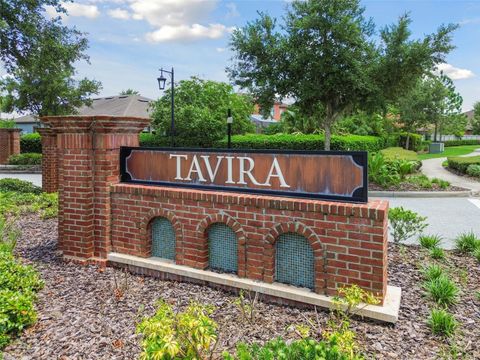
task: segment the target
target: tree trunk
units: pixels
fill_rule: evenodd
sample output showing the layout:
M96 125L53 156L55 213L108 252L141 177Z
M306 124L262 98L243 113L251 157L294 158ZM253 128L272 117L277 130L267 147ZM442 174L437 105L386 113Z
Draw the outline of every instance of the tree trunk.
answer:
M438 126L437 122L435 122L434 135L434 142L437 142L437 136Z
M407 135L405 147L406 150L409 150L410 136L409 132L407 132Z
M324 150L328 151L330 150L331 136L331 128L330 124L327 118L327 122L326 122L324 127L325 133Z

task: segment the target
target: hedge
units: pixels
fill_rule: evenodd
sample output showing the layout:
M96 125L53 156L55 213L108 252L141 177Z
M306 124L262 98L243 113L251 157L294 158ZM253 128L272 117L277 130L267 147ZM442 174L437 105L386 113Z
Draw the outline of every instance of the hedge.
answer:
M140 133L139 136L139 142L141 147L169 147L171 144L171 139L170 137L155 135L157 134L147 133ZM177 146L181 146L178 143Z
M238 135L232 136L232 148L243 149L268 149L291 150L324 150L324 135L302 135L284 134L270 135L248 134L246 135ZM382 149L385 144L385 139L380 137L352 135L341 136L333 135L331 139L331 150L364 150L372 152L376 152ZM227 140L226 138L214 144L220 148L227 148Z
M480 145L480 140L472 139L470 140L454 140L444 141L444 146L447 147L455 146L472 145Z
M393 134L388 136L386 140L386 147L395 147L399 146L405 149L406 145L407 135L406 131L401 133ZM409 133L409 146L408 150L416 151L420 151L422 148L422 136L418 134L413 133Z
M449 167L462 173L467 173L467 169L469 165L480 165L480 156L474 156L470 157L448 157L447 159L448 163L448 167Z
M41 138L40 134L38 133L34 133L30 134L26 134L21 136L20 141L20 149L21 153L42 153Z
M11 165L41 165L42 158L42 154L36 153L22 153L17 155L13 155L8 158L8 164Z

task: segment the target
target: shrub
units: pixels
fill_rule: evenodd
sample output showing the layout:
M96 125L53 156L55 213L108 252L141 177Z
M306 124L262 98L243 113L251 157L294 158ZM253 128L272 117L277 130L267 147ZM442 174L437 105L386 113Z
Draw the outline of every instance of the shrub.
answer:
M473 255L477 260L480 264L480 246L478 247L474 250Z
M21 153L42 153L41 137L39 133L33 133L31 134L26 134L21 136L20 141L20 149Z
M473 156L471 157L449 157L447 158L448 162L448 167L449 167L462 173L465 174L467 173L467 170L470 165L480 165L480 156Z
M286 360L309 359L344 360L359 360L364 358L357 354L349 355L342 353L337 344L335 339L328 341L317 341L313 339L303 339L292 342L288 344L280 338L268 342L262 346L257 344L249 345L242 343L237 345L236 353L232 355L226 352L223 353L224 360L232 360L236 359L249 360L266 360L281 359Z
M35 293L43 287L43 283L40 279L36 271L30 266L22 264L16 260L12 253L16 240L20 235L19 230L0 216L0 349L7 345L11 338L19 333L26 327L33 324L36 320L36 313L34 309Z
M442 237L438 235L421 235L419 238L419 242L422 247L427 249L431 249L436 248L439 246L442 241Z
M193 302L182 312L173 311L172 306L160 299L156 313L151 318L144 318L142 322L137 326L137 332L143 334L141 359L201 359L208 358L217 339L217 323L208 316L213 312L213 308L201 305Z
M0 119L0 128L7 129L12 129L17 127L16 123L14 119Z
M402 207L398 207L392 208L389 211L388 217L390 221L390 225L392 232L393 239L395 243L401 243L417 233L421 233L427 225L426 221L426 217L419 216L418 214L410 210L407 210Z
M444 271L442 267L436 264L430 264L425 267L423 267L421 271L426 280L429 281L439 278L439 277L444 275Z
M448 181L436 178L431 179L431 181L432 184L438 184L441 189L445 189L449 187L450 185L450 183Z
M384 155L380 152L373 154L369 154L368 166L368 170L369 180L383 187L387 187L398 184L400 181L400 177L397 170L395 168L391 169L389 165L385 160Z
M444 309L432 309L428 320L428 324L434 334L449 337L454 334L456 328L457 328L458 324L453 315L449 313Z
M171 145L171 139L168 137L150 133L141 133L139 136L139 145L142 147L170 147Z
M15 155L11 155L8 159L8 164L13 165L41 165L42 158L42 154L34 153L20 153L22 154Z
M459 235L455 240L455 246L456 250L462 253L473 253L476 249L480 247L480 240L471 230L470 232L466 232Z
M403 148L406 148L407 135L409 135L409 148L406 150L411 150L416 152L421 150L422 148L422 136L418 134L408 133L404 132L399 134L395 134L394 136L397 140L397 146L399 146Z
M32 193L4 192L0 192L0 214L17 215L30 212L38 212L42 218L54 218L58 216L58 195L55 193L52 194L42 193L38 195Z
M424 285L427 294L432 300L440 305L448 306L449 305L455 303L459 291L458 288L453 281L449 279L446 275L442 275L438 277L427 281Z
M435 247L430 250L430 255L433 259L440 260L444 259L445 257L445 253L443 249L441 248Z
M480 140L472 139L468 140L452 140L444 141L444 146L447 147L455 146L470 145L480 145Z
M34 185L30 182L22 180L16 179L5 178L0 180L0 193L5 192L31 193L32 194L40 194L42 191L41 187Z
M480 164L472 164L467 167L466 173L471 176L478 177L480 178Z
M324 135L282 134L271 135L253 134L247 134L245 135L238 135L232 136L232 148L243 149L270 149L293 150L324 150ZM380 137L370 136L349 135L343 136L337 135L333 135L331 141L331 150L362 150L372 152L376 152L380 150L384 147L384 139ZM225 138L215 143L216 147L227 148L227 139Z

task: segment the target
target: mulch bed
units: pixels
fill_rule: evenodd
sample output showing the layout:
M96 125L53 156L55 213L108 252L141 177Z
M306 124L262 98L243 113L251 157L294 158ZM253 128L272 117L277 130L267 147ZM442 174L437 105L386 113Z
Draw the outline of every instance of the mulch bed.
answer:
M461 172L455 169L450 168L450 167L447 166L443 168L450 172L454 174L455 175L463 177L469 179L473 181L480 182L480 178L479 177L471 176L467 174Z
M37 323L5 349L5 359L136 359L140 351L140 338L135 332L135 327L141 317L154 313L156 300L161 297L182 308L192 299L217 306L214 316L220 327L220 343L217 350L231 349L237 341L262 342L280 336L290 340L296 337L288 325L306 323L305 317L316 319L315 311L262 303L258 303L256 323L252 325L242 319L238 310L233 303L235 296L222 291L186 283L162 281L152 278L126 274L122 270L109 268L104 271L93 266L81 266L63 262L57 248L56 220L41 221L36 215L27 215L18 221L23 234L16 251L26 262L35 264L45 281L45 287L39 294ZM401 286L403 290L399 322L394 326L357 319L353 320L351 326L356 332L360 347L368 358L383 359L434 359L448 349L448 342L431 334L426 322L431 305L423 295L420 285L422 280L418 267L426 262L426 254L416 247L399 248L391 244L389 255L389 284ZM461 325L455 340L456 346L469 354L470 358L480 358L480 301L475 299L474 292L480 289L480 267L473 258L460 256L448 251L449 257L448 262L454 272L453 276L462 289L459 302L451 310ZM114 287L114 278L120 284L125 284L125 275L128 288L120 298ZM329 317L328 311L318 310L318 317L323 327Z

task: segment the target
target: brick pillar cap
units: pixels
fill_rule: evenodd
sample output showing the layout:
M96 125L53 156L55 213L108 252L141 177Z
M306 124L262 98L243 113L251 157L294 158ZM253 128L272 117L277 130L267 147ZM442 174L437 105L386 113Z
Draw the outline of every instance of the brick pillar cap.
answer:
M90 116L78 115L71 115L67 116L45 116L40 119L42 123L46 124L57 133L82 133L92 131L99 133L138 133L148 126L151 120L146 118L123 116L97 115Z
M19 128L0 128L0 131L5 132L20 132L23 130Z

